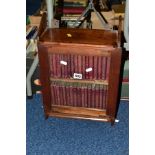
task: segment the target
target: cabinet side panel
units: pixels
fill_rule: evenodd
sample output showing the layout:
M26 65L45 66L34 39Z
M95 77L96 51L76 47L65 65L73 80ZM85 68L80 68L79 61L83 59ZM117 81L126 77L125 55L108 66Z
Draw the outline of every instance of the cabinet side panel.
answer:
M107 115L111 116L111 117L115 118L116 113L116 109L118 102L117 104L119 83L120 72L121 62L121 58L122 54L121 49L120 50L119 48L111 52L111 60L110 67L109 80L108 84L109 82L108 96L107 111Z
M38 48L39 60L40 76L40 78L42 86L42 87L43 103L45 115L47 115L47 113L49 113L51 109L51 96L50 81L49 76L50 78L50 71L49 66L48 55L46 47L42 46L44 45L38 44Z

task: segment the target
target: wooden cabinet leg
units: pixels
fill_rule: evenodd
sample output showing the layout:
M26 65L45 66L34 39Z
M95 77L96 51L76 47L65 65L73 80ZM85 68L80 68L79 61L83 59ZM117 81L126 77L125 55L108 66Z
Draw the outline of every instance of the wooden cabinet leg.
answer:
M115 120L113 117L111 120L111 126L114 126Z

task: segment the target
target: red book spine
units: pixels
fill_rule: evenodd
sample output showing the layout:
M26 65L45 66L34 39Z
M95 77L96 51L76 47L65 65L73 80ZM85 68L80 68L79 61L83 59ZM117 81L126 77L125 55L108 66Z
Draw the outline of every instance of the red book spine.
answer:
M70 103L70 90L69 86L66 86L66 94L67 104L69 107Z
M65 86L63 84L62 88L63 100L63 104L66 105L68 104L66 104L66 100L65 93L66 93L65 90Z
M107 58L106 73L106 80L110 79L109 78L110 65L110 57Z
M100 97L99 92L99 87L97 85L96 90L96 95L95 93L96 97L96 100L95 98L96 104L96 108L99 108L99 95Z
M105 97L105 101L106 107L107 109L108 99L108 87L106 85Z
M85 76L85 68L86 70L85 63L85 56L82 56L82 75L83 79L87 78Z
M107 101L106 102L107 94L107 86L104 86L104 109L106 109Z
M66 14L70 14L68 13L73 14L81 14L84 10L83 6L82 8L63 8L63 13Z
M63 105L62 99L61 86L61 85L58 86L59 96L59 105Z
M53 86L54 86L55 99L55 104L58 105L58 95L56 83L55 81Z
M85 88L82 87L81 90L81 96L82 100L81 103L82 101L81 105L83 108L85 104L85 100L84 96L85 98L84 91Z
M86 86L84 89L84 106L87 107L89 106L87 106L88 104L88 88Z
M74 63L74 55L71 55L71 77L73 77L74 73L74 66L75 68Z
M91 93L92 100L91 101L92 103L91 108L96 108L95 101L95 88L92 88Z
M58 66L57 70L57 74L60 79L61 77L61 64L60 63L61 59L61 55L59 53L57 56L57 66Z
M100 85L99 92L99 108L102 109L102 89Z
M78 55L77 58L78 62L77 60L78 66L78 73L82 74L82 68L81 59L81 55Z
M76 106L77 104L76 95L77 97L77 91L75 85L73 88L73 101L74 99L73 105Z
M91 90L91 86L89 86L88 89L88 107L91 108L92 100L91 99L92 95Z
M105 80L106 80L106 57L102 57L102 79Z
M64 67L64 77L67 78L67 71L68 73L67 68L68 63L67 60L67 55L63 55L63 61L67 62L67 65L63 65Z
M57 92L58 104L59 106L60 104L60 94L59 87L61 86L58 85L56 86Z
M102 79L102 63L101 60L102 62L101 58L103 57L99 56L98 59L98 79Z
M61 77L64 78L64 65L62 64L60 64L61 68ZM63 55L61 53L60 57L60 61L63 61Z
M97 79L97 66L98 68L97 63L97 56L94 56L94 79Z
M92 68L92 71L90 71L88 72L89 76L89 79L93 79L93 70L94 70L93 65L93 56L89 56L89 68Z
M87 56L85 56L85 64L86 68L85 69L85 73L86 79L89 79L89 74L90 73L86 72L86 70L89 66L89 57Z
M52 58L53 68L53 77L56 77L56 56L57 55L53 54L53 60Z
M74 102L73 93L73 88L74 87L70 86L70 105L73 106L74 105L73 100Z
M74 55L74 73L78 73L78 56L76 55Z
M71 71L71 57L68 53L67 58L67 77L70 78L72 76Z

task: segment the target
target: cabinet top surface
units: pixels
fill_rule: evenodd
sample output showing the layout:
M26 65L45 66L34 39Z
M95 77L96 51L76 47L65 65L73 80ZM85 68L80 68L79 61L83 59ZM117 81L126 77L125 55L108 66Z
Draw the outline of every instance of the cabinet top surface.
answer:
M55 29L48 29L44 32L40 38L40 42L55 43L63 43L80 44L97 45L111 46L115 46L116 48L118 41L118 36L117 31L111 31L99 30L81 29L59 29L53 28Z

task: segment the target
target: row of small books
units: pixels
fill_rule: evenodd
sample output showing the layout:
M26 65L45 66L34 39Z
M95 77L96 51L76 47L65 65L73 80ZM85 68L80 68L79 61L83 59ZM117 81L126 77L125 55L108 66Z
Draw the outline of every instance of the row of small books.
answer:
M78 83L63 82L57 81L52 81L51 84L51 88L52 102L53 100L52 104L57 105L71 106L80 107L95 108L104 109L106 108L107 98L108 88L106 85L102 85L96 84L97 85L92 84Z
M87 0L64 0L62 12L63 12L63 16L61 17L61 21L67 21L67 23L68 27L72 27L74 23L79 17L85 9L87 5ZM82 18L81 20L83 20Z
M95 79L104 80L108 80L109 76L110 60L110 58L108 57L94 56L88 56L74 55L66 54L68 55L58 54L51 54L49 57L50 67L50 71L51 77L58 78L65 78L84 79Z

